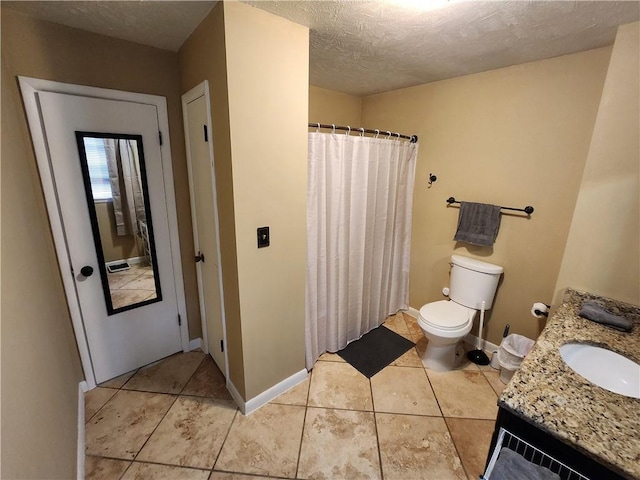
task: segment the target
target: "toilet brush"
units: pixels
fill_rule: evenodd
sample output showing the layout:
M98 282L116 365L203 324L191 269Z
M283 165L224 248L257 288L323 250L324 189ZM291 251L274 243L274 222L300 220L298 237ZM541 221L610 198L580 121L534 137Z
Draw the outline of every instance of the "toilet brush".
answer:
M468 359L472 362L479 365L487 365L491 362L488 357L482 349L483 339L484 316L485 310L485 303L483 300L481 307L481 311L479 329L477 348L476 350L472 350L467 353Z

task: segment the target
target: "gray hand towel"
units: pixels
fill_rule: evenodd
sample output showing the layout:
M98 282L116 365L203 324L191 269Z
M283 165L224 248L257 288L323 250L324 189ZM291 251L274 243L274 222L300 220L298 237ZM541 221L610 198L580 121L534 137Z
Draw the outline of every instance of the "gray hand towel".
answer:
M616 329L622 331L630 331L633 326L633 321L629 319L610 313L597 304L588 302L584 302L579 312L579 316L587 319Z
M460 202L460 209L457 229L454 240L480 246L492 246L497 236L500 224L500 206L478 203Z
M490 480L560 480L560 476L548 469L544 467L533 464L517 453L506 448L502 448L500 452L490 476Z

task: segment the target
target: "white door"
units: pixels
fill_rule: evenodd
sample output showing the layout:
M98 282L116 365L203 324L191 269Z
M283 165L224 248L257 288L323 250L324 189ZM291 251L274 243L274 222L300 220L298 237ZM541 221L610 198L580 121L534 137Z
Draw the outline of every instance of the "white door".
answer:
M225 372L224 337L219 269L217 223L214 196L214 184L213 167L209 144L211 140L208 130L207 103L204 94L186 103L185 116L191 199L193 218L194 242L196 254L198 280L200 293L201 313L206 332L209 353L223 373Z
M96 381L99 383L182 350L176 293L159 137L157 106L124 101L109 100L57 93L39 92L42 119L69 258ZM81 137L75 132L86 132L85 137L101 139L106 136L131 139L136 158L141 156L141 184L147 195L145 220L135 221L139 231L133 236L144 246L144 230L151 230L153 235L151 239L152 255L140 254L150 266L151 286L147 296L145 288L149 286L148 269L141 275L140 265L131 265L131 276L126 283L134 282L132 289L143 293L124 304L119 304L113 289L118 282L113 283L107 272L101 247L97 248L93 240L98 228L94 207L86 193L92 189L81 166Z

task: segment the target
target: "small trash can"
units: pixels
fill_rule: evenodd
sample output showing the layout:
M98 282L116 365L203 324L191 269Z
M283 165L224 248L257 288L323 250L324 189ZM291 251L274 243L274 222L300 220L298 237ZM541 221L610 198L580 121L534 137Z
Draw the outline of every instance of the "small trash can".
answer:
M508 383L515 372L520 366L525 356L529 353L535 342L533 340L518 334L511 334L504 338L498 351L498 360L501 368L500 379L504 384Z

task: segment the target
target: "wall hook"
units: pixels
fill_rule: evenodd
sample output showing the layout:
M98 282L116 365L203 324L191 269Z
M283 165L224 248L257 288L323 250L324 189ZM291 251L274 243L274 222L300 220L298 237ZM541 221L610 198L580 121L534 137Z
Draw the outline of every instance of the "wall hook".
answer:
M432 173L429 173L429 177L428 184L430 186L435 182L437 181L437 176Z

